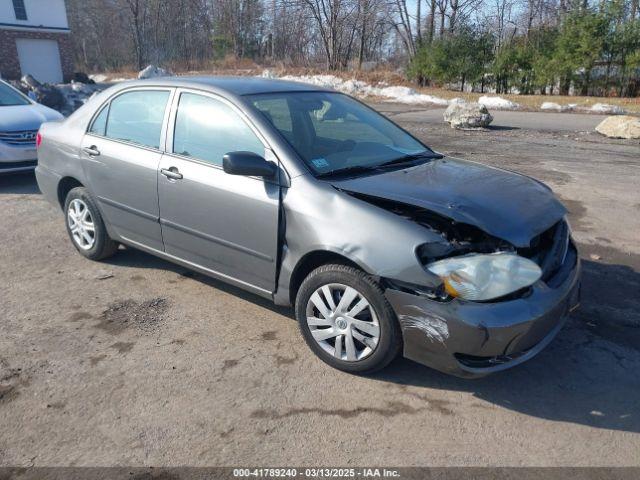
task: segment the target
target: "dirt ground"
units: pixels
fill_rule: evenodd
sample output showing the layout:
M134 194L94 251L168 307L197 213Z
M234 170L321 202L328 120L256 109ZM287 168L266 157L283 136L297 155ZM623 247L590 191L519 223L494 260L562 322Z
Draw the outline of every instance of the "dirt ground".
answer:
M0 465L23 466L183 465L334 466L559 465L640 466L640 144L548 126L541 130L503 126L481 132L455 132L440 122L400 116L410 108L385 106L389 114L436 149L446 153L519 171L549 183L567 206L584 262L583 304L555 341L535 359L515 369L474 381L451 378L401 358L374 377L357 377L328 368L306 349L289 310L276 308L262 299L128 248L106 263L93 263L78 255L67 238L60 210L44 202L31 175L0 177Z

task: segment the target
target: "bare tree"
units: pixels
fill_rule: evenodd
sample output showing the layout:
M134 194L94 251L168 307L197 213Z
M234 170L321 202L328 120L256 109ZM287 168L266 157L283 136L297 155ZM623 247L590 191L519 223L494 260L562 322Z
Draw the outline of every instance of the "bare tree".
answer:
M445 25L447 13L448 5L448 0L436 0L437 7L440 18L440 26L439 30L441 37L445 32Z
M429 42L430 44L433 40L434 36L435 22L436 0L430 0L430 7L428 20L429 22L428 36Z
M508 34L509 28L515 25L512 16L515 4L515 0L495 0L492 11L489 14L489 22L492 26L492 30L495 32L497 49L499 50Z
M146 14L147 2L138 0L123 0L130 13L130 17L131 27L136 55L136 60L137 66L140 70L144 65L145 59L144 42L144 38L146 31Z
M358 69L362 69L362 64L364 59L365 47L368 33L367 28L369 22L371 6L371 0L358 0L358 16L360 21L359 32L358 64Z
M302 4L308 9L315 21L315 25L321 39L323 48L326 58L327 67L332 70L346 66L351 56L357 28L362 10L357 1L345 0L301 0Z
M405 47L407 54L410 58L414 57L417 51L416 40L414 36L412 24L413 20L409 14L406 0L390 0L390 8L392 15L390 22Z
M449 0L449 32L452 33L454 32L459 23L463 23L467 21L470 11L476 7L480 2L480 0Z
M416 35L417 43L420 44L422 39L422 21L421 8L422 0L416 0Z
M527 48L530 54L544 47L535 63L554 66L547 58L554 50L555 35L561 34L568 16L599 15L606 21L614 10L620 12L609 30L608 52L598 61L607 69L602 89L608 93L612 75L617 77L618 92L637 92L640 84L631 62L635 62L636 43L611 30L617 28L638 16L638 0L594 0L590 3L585 0L416 0L415 7L411 0L66 0L70 24L74 34L71 38L77 67L90 70L142 68L147 62L166 65L177 70L209 67L212 62L225 62L228 57L247 59L262 63L316 67L323 63L328 69L343 69L352 64L363 69L365 61L380 60L403 64L414 59L421 47L428 56L430 45L437 36L459 49L458 40L475 36L485 47L470 45L485 52L480 69L494 74L494 87L506 91L517 82L526 89L536 88L532 75L523 70L533 68L524 60L517 66L504 65L514 46ZM563 73L563 90L571 83L573 74ZM537 77L548 82L559 82L543 71ZM586 8L600 1L600 10ZM471 53L463 62L476 61ZM500 61L495 63L486 59L495 57ZM429 76L416 76L427 81ZM566 71L576 71L575 65Z

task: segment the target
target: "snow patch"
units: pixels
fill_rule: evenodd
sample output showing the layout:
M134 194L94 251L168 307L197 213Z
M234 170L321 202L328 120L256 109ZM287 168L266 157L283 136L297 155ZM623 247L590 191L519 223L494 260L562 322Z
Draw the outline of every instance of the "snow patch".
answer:
M377 85L373 86L363 81L352 79L345 80L333 75L306 75L300 76L288 75L279 77L270 70L264 70L260 76L264 78L279 78L283 80L294 81L313 85L338 91L351 95L363 97L374 96L385 98L389 101L406 104L428 104L446 106L450 103L448 100L438 97L430 95L422 94L409 87L403 86L390 86L385 82L381 82Z
M482 96L478 99L478 103L482 104L488 108L503 109L516 109L520 108L520 105L507 99L500 97L496 97Z
M541 110L546 111L552 111L563 112L572 111L576 110L578 106L575 103L562 105L555 102L543 102L540 107Z
M399 103L410 104L431 104L445 106L449 104L448 100L425 94L421 94L411 88L398 86L392 86L379 89L373 94L375 95L391 99Z
M275 74L275 73L268 69L265 69L259 76L263 78L274 79L279 77Z
M391 102L414 105L430 105L447 106L451 104L467 103L461 97L450 100L435 96L421 93L412 88L404 86L390 86L385 82L381 82L376 85L371 85L363 81L353 79L345 80L333 75L304 75L300 76L288 75L280 77L271 70L264 70L260 76L273 79L278 78L285 80L306 83L361 97L375 96L384 98ZM500 97L481 96L478 102L489 108L504 109L518 109L521 105Z
M91 88L86 84L78 82L73 82L73 80L70 84L71 89L75 92L78 93L87 93L91 91Z
M93 75L89 75L89 78L93 80L94 82L98 83L102 83L106 81L109 77L107 75L103 74L91 74Z
M138 79L144 79L155 78L160 77L173 76L173 73L163 68L153 65L149 65L138 73Z
M624 114L626 112L621 107L614 105L600 103L596 103L588 110L597 113L616 115Z
M543 102L540 107L541 110L547 110L556 111L560 112L563 111L563 106L557 103L553 102Z

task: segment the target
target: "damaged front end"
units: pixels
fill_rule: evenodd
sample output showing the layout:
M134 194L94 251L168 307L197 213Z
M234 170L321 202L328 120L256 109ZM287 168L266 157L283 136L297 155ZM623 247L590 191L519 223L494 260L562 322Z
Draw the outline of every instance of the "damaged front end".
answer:
M437 241L421 245L416 252L417 259L428 272L431 265L450 259L462 260L484 256L501 255L520 260L522 264L533 265L538 273L529 284L502 295L480 300L471 300L449 286L446 279L432 286L416 285L395 279L382 279L386 287L386 295L396 313L402 328L404 340L404 356L450 374L467 377L480 376L519 364L534 356L550 342L561 328L566 314L577 306L579 301L579 262L576 249L571 239L569 226L564 217L532 238L527 246L516 246L508 241L489 234L476 226L458 222L422 207L357 193L349 194L403 217L424 227L436 235Z

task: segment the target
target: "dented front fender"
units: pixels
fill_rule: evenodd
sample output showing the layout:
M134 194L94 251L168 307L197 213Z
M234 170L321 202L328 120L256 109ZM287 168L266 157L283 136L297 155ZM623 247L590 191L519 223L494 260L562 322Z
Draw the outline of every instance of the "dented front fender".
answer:
M443 241L439 235L413 222L340 191L328 183L303 176L293 178L291 187L282 191L282 220L285 225L277 292L274 297L278 304L288 304L291 278L297 264L305 255L315 251L333 252L347 258L371 275L415 284L432 288L442 283L438 277L425 270L417 258L416 249L426 243Z

